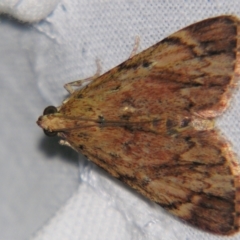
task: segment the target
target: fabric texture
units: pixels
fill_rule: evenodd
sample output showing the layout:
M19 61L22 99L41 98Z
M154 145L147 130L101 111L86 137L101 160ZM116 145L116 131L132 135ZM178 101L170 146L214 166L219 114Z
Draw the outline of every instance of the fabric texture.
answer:
M0 3L0 13L4 13L9 15L17 19L21 22L27 22L31 23L33 22L37 22L45 18L54 10L56 6L59 2L59 0L40 0L42 1L34 0L1 0Z
M21 21L36 22L31 24L22 24L6 16L1 16L0 37L0 67L1 101L0 114L1 118L0 137L1 148L0 155L0 186L1 190L0 205L0 239L25 239L46 240L63 239L100 240L104 239L121 240L125 239L178 240L195 239L218 240L223 238L193 228L170 215L161 208L114 179L82 156L63 146L58 145L58 139L47 139L35 123L45 107L49 105L58 106L67 95L63 85L68 82L92 76L96 71L96 58L101 59L102 72L109 70L128 58L133 48L136 36L140 36L140 45L139 52L189 24L211 17L224 14L233 14L240 17L240 2L236 0L228 1L220 0L216 1L180 0L160 1L124 0L102 1L95 0L41 1L41 7L31 8L33 2L29 0L15 1L0 1L0 12L7 13ZM227 112L217 120L217 124L233 145L234 150L240 157L240 110L240 92L237 88ZM23 12L17 5L26 5ZM239 239L239 234L228 239Z

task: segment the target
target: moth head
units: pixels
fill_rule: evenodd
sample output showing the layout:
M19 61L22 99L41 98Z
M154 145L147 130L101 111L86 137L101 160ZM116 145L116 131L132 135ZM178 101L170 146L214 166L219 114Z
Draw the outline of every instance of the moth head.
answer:
M54 106L49 106L45 108L43 112L43 115L39 117L37 123L43 130L43 131L47 136L52 137L56 136L58 132L56 131L52 131L50 127L47 123L48 123L47 119L53 114L57 113L58 111L56 107Z

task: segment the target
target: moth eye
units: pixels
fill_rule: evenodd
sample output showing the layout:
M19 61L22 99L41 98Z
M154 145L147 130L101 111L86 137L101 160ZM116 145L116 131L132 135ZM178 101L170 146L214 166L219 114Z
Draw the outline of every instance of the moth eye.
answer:
M45 108L43 112L43 115L53 114L57 112L57 108L53 106L49 106Z
M53 131L51 132L49 131L44 129L43 131L46 136L51 137L55 137L57 134L58 133Z

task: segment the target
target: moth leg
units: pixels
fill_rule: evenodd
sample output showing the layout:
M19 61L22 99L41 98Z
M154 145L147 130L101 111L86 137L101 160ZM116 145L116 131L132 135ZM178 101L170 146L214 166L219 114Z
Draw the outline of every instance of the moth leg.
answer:
M75 91L73 87L80 87L85 83L89 83L95 79L100 76L102 69L101 64L99 59L96 59L97 70L95 74L91 77L83 79L78 80L68 83L64 85L64 88L71 94Z
M61 145L63 145L71 148L76 151L78 150L74 148L68 141L64 140L60 140L59 143Z
M140 37L138 36L136 36L135 39L134 45L131 53L129 57L130 58L134 56L134 54L135 56L139 48L140 41Z

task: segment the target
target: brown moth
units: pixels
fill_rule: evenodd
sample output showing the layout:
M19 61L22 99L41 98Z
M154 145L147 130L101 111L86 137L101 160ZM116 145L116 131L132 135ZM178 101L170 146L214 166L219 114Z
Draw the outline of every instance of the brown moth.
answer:
M96 76L86 87L73 91L71 86L80 85L79 82L70 84L67 88L71 94L59 108L51 107L47 108L37 122L47 134L57 134L64 139L64 143L85 155L89 159L114 176L185 221L201 229L217 234L230 235L240 230L240 168L236 157L233 153L230 145L214 125L214 118L222 114L228 106L232 92L240 77L240 20L233 16L220 16L202 21L189 26L171 35L153 46L129 59L101 76Z

